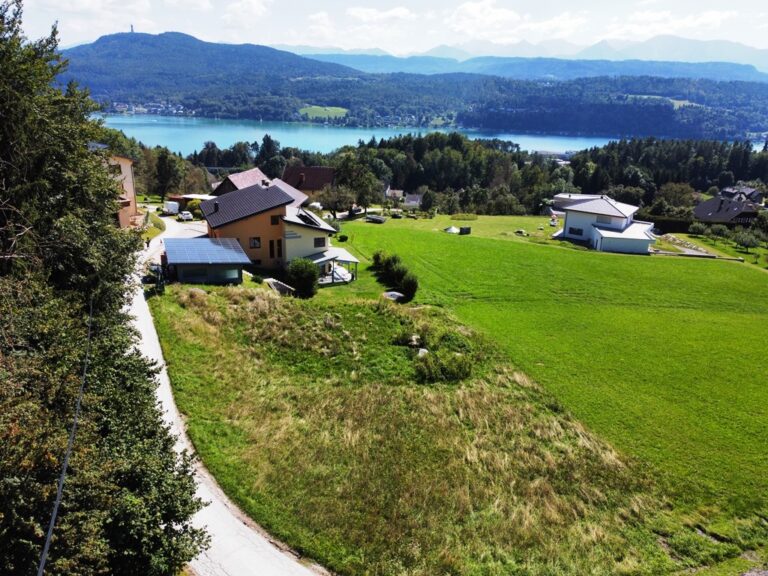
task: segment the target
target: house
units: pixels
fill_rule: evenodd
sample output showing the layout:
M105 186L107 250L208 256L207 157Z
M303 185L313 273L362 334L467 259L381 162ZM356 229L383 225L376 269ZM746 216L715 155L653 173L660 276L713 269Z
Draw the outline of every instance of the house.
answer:
M406 194L403 203L403 207L407 209L419 209L421 205L423 194L414 194Z
M281 179L286 183L294 188L299 190L304 193L311 194L321 191L324 187L333 185L335 178L335 169L330 167L314 166L310 167L302 166L286 166L283 172Z
M240 284L242 280L242 273L243 267L250 264L250 260L236 240L229 238L169 238L165 240L165 252L162 257L163 266L169 278L188 283L223 284Z
M238 190L252 186L256 184L265 184L271 180L258 168L253 168L245 171L229 175L214 187L213 186L212 194L219 196L233 191Z
M726 188L720 191L719 196L726 199L744 202L752 202L758 204L762 204L764 199L764 193L754 188L742 184L738 184L735 186Z
M330 248L329 238L336 230L315 214L304 209L301 205L306 199L306 195L290 187L280 180L274 180L268 185L257 184L240 190L234 191L201 203L201 209L208 225L208 235L212 238L232 238L237 240L247 256L255 265L265 268L282 268L292 259L318 254Z
M734 200L719 197L715 197L698 204L694 209L694 215L697 220L707 223L716 223L730 225L749 225L757 216L761 208L759 205L753 202Z
M629 253L648 254L650 245L656 241L652 232L653 224L648 222L636 221L633 218L639 207L618 202L606 196L584 195L571 195L582 197L577 199L571 198L556 199L557 206L564 214L564 226L553 237L567 239L586 243L598 251Z
M133 161L129 158L117 155L109 157L108 162L111 171L114 177L120 184L122 190L118 200L120 206L117 216L120 228L127 228L133 226L140 225L138 209L136 200L135 185L133 169Z
M405 197L405 191L398 189L393 189L388 185L384 192L384 196L385 200L396 201L402 201Z

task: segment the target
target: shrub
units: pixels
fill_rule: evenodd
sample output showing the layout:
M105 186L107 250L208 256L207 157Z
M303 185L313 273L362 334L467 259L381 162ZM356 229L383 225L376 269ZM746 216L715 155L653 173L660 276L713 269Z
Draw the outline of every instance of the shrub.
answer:
M305 259L295 259L290 262L287 271L287 283L295 289L295 296L302 298L311 298L317 293L319 272L317 266L309 260Z
M348 240L348 236L344 234L342 234L338 236L338 241L341 242L345 242Z
M202 218L202 211L200 207L202 201L198 199L193 199L188 202L186 208L191 214L192 212L193 217L198 219Z
M263 283L263 279L261 276L254 274L251 279L254 284L261 284Z
M408 271L403 277L399 285L400 291L404 296L404 301L407 302L413 299L418 289L418 281L415 275Z
M745 249L747 253L749 253L749 249L757 247L761 244L758 239L755 235L750 232L743 231L735 234L733 240L737 244Z
M693 235L700 236L704 235L707 229L706 225L700 222L693 222L689 228L689 233Z
M378 250L373 253L372 257L372 261L371 268L374 270L382 270L383 263L387 256L385 252L381 250Z
M401 287L402 281L409 272L405 265L398 261L386 270L384 271L385 275L384 279L386 283L395 288Z
M451 216L451 220L468 221L477 220L478 216L477 214L469 213L456 213Z
M444 353L436 352L427 354L417 359L415 368L416 376L419 381L424 383L445 382L456 382L467 378L471 375L473 367L473 361L470 356L453 353Z
M386 283L392 284L393 270L397 267L401 265L401 260L399 256L395 255L382 257L380 271L382 280Z

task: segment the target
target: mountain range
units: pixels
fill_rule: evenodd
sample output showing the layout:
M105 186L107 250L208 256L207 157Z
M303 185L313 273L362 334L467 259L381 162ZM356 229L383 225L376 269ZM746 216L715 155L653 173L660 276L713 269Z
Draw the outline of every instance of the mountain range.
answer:
M351 126L397 125L420 127L451 124L497 131L535 131L540 133L688 137L738 138L768 131L768 81L752 67L727 64L687 64L663 62L622 62L519 58L476 58L465 61L431 57L401 60L388 56L340 55L336 58L367 60L393 65L433 66L433 75L404 72L370 73L335 62L317 60L330 55L302 56L264 46L208 43L184 34L170 32L157 35L128 33L105 36L92 43L62 51L70 66L58 77L63 84L71 80L89 88L94 98L106 104L125 103L156 109L169 105L175 110L209 117L299 121L308 119L301 111L310 106L344 108L344 116L319 120ZM708 75L724 82L700 77Z
M505 57L478 57L465 60L431 56L396 57L389 55L337 54L315 54L307 56L321 62L340 64L366 73L391 73L436 74L458 73L479 74L529 80L562 80L606 76L651 76L669 78L704 78L721 81L739 81L768 82L768 74L759 71L751 65L716 62L691 63L685 62L631 60L613 61L609 60Z
M408 56L425 56L452 59L462 61L485 56L528 58L550 58L612 60L637 60L687 62L691 63L712 62L726 62L751 65L764 72L768 72L768 50L756 48L736 42L724 40L696 40L663 34L640 42L621 40L604 40L590 46L583 46L561 40L548 40L536 44L525 41L507 44L501 44L484 41L474 41L453 46L441 45L424 52L412 54ZM332 47L315 48L306 46L295 46L281 45L280 49L303 55L324 54L391 55L380 49L344 50Z

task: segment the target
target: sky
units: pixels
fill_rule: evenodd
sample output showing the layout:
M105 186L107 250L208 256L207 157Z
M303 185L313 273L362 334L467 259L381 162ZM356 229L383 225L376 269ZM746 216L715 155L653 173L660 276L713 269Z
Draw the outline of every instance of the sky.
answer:
M24 5L24 29L29 38L45 36L54 22L58 22L60 45L64 47L90 42L105 34L130 31L131 24L136 32L157 33L168 31L183 32L207 41L233 43L328 46L350 49L379 48L397 55L421 52L442 44L457 46L479 42L510 44L525 40L532 43L556 40L588 46L604 39L642 41L657 35L668 34L703 40L719 39L732 40L760 48L768 48L768 3L760 0L592 0L573 1L449 0L370 1L362 0L326 0L319 2L304 0L25 0Z

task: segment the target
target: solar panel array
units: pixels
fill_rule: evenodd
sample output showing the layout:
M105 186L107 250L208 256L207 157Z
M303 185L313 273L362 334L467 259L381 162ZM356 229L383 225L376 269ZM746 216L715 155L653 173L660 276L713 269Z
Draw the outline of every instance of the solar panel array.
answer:
M168 265L185 264L250 264L251 262L236 239L232 238L201 238L179 239L168 238L164 240Z

